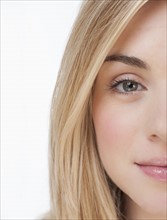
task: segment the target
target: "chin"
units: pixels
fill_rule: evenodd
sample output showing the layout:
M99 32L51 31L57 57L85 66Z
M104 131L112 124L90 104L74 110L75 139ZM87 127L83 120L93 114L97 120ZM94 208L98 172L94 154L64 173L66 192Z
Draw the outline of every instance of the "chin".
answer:
M133 216L134 214L141 217L141 216L145 218L142 219L161 220L167 220L167 206L166 208L167 200L167 193L166 186L160 187L156 183L156 187L151 186L151 184L148 184L149 187L143 187L146 185L142 185L142 190L137 190L135 187L135 190L131 196L126 196L127 210L131 210L130 212L130 216Z
M149 214L147 215L151 215L155 218L152 219L157 219L166 220L167 218L167 206L166 208L167 200L167 191L166 193L160 196L161 195L157 196L155 194L155 197L151 198L147 197L147 200L143 202L142 206L140 207L147 213Z

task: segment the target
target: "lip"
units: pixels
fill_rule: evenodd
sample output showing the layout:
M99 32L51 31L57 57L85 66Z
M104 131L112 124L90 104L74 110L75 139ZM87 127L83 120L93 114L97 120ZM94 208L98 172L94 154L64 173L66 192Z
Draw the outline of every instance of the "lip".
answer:
M162 182L167 182L167 158L156 158L154 159L149 160L145 161L144 161L137 163L135 163L140 170L145 174L150 177Z
M144 160L139 162L137 162L137 164L142 165L158 166L167 166L167 158L165 157L161 157L163 158L153 158L148 160Z

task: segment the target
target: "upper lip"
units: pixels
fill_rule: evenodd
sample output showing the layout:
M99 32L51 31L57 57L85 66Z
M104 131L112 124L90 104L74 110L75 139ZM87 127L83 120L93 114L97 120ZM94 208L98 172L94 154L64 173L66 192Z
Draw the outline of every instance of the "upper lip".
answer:
M167 167L167 158L152 158L152 159L140 161L141 162L136 162L137 165L146 166L154 166Z

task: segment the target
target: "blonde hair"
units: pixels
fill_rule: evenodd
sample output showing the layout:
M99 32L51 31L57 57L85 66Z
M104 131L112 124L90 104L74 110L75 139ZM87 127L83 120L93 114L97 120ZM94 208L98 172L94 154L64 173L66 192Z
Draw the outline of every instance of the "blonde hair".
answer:
M102 220L107 219L124 219L122 209L123 205L122 192L112 182L108 177L101 163L96 146L96 141L91 112L91 101L93 85L100 68L103 63L105 58L129 22L135 14L148 0L90 0L83 2L74 26L63 57L56 85L53 96L51 111L49 159L50 191L50 212L42 219L55 219L59 220L64 219L80 220L89 219L89 220L96 219Z

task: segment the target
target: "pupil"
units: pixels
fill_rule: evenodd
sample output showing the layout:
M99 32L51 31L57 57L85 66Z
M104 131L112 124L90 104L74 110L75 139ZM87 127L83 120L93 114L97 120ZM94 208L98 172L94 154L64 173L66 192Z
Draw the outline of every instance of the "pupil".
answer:
M126 91L135 91L137 88L137 83L132 82L128 81L126 82L124 82L123 85L123 89Z

